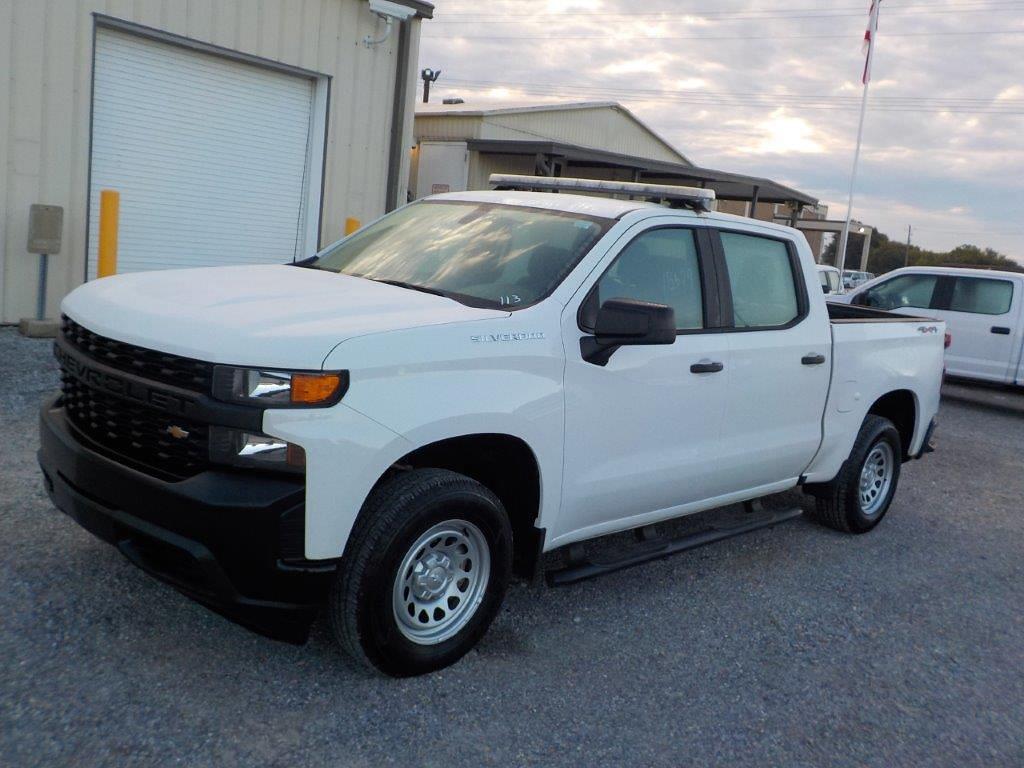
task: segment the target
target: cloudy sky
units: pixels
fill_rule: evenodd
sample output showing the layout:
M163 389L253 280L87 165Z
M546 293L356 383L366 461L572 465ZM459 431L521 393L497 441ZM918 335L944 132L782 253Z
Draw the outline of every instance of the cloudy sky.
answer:
M860 101L861 39L867 22L867 0L464 0L435 0L436 18L424 25L420 64L444 71L430 100L457 95L473 103L526 104L568 100L617 100L631 109L698 165L770 177L812 194L830 205L832 219L844 216ZM854 216L901 240L913 224L915 244L945 250L965 242L996 248L1024 263L1024 0L882 0L881 22Z

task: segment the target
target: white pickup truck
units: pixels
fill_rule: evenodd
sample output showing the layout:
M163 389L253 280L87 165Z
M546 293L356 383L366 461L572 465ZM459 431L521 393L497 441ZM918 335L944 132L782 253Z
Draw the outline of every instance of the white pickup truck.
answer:
M925 314L947 322L952 341L946 355L947 372L952 376L975 379L998 384L1024 386L1024 274L992 270L951 267L911 267L894 270L835 300L855 305L878 308L902 314Z
M571 581L791 518L750 504L748 520L668 541L652 536L654 523L803 486L816 497L815 519L838 530L862 534L877 525L893 501L902 463L926 453L939 403L945 326L939 321L826 303L807 241L794 229L709 211L711 193L683 188L511 177L491 180L502 187L561 190L440 194L396 211L297 265L228 267L130 274L90 282L66 297L56 350L63 390L42 407L40 463L54 504L147 571L209 607L269 636L301 642L322 608L339 643L354 657L391 675L419 674L454 662L477 642L498 612L511 574L534 575L542 553L564 547L569 564L548 580ZM634 528L642 541L615 560L588 560L580 541ZM618 192L648 201L568 194L575 189Z

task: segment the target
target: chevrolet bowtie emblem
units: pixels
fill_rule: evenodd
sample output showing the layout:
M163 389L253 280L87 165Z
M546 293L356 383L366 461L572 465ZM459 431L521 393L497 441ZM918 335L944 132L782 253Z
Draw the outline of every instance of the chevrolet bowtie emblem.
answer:
M172 425L164 429L165 433L176 439L184 439L188 437L190 432L176 425Z

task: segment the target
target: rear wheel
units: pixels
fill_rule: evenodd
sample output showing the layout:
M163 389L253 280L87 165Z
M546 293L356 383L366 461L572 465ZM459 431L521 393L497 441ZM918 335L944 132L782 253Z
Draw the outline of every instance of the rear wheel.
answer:
M511 575L511 527L501 503L491 491L470 478L446 470L424 469L405 472L380 485L366 502L335 579L327 611L335 638L356 660L394 676L417 675L445 667L457 661L483 636L500 607Z
M886 514L896 491L900 474L902 453L900 435L890 420L874 415L867 415L849 457L834 480L808 489L816 496L816 504L811 516L820 523L837 530L853 533L866 533L875 527Z

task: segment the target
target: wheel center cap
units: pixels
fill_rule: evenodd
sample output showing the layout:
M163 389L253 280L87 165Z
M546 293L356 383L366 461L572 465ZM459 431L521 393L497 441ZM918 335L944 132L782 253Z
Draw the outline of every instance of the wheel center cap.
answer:
M419 598L423 600L434 600L443 594L451 581L450 566L451 561L447 556L432 554L417 565L414 580L414 588Z
M423 585L429 589L435 590L441 587L445 582L447 575L445 569L441 566L435 566L428 571L423 577Z

